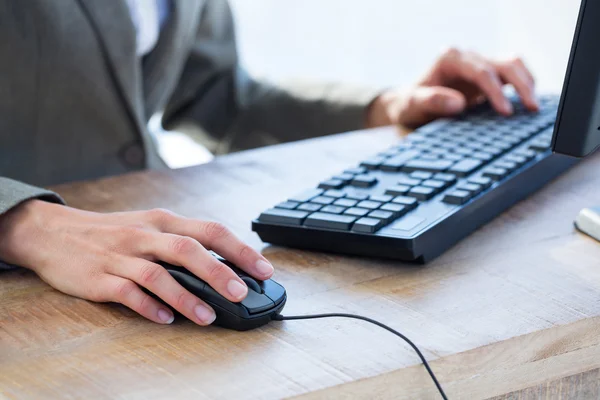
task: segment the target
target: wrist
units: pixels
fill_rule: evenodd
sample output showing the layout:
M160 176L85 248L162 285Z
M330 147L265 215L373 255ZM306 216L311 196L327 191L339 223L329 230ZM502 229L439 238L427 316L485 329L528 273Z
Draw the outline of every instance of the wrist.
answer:
M367 128L373 128L392 125L399 123L398 117L400 113L400 109L402 102L403 95L396 90L388 90L376 97L368 107L367 112L367 119L366 124Z
M46 219L47 211L58 207L63 208L63 206L36 199L32 199L22 203L0 216L0 260L7 263L33 269L35 264L30 260L34 252L29 247L40 235L41 228L47 223Z
M374 128L389 125L389 122L385 111L386 107L386 103L385 94L380 94L369 104L367 108L366 119L366 128Z

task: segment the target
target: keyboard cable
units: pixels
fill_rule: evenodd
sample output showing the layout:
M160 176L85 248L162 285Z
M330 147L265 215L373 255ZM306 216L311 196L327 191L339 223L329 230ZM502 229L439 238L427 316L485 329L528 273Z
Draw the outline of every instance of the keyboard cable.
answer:
M277 321L300 320L330 318L340 317L343 318L348 318L360 320L368 322L378 326L398 336L411 346L417 354L429 374L441 396L444 400L448 399L444 391L427 361L417 346L408 338L399 332L380 322L367 317L353 314L337 313L330 313L326 314L301 315L297 316L285 316L278 314L272 316L272 319Z

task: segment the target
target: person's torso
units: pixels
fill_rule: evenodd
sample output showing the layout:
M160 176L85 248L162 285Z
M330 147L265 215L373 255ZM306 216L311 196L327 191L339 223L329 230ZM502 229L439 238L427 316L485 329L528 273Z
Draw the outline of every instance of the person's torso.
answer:
M152 52L142 59L136 53L136 30L125 1L81 0L0 0L0 165L0 175L39 185L47 185L120 173L145 167L146 162L144 150L148 150L145 124L150 115L166 102L180 72L199 20L201 1L187 0L176 4L186 9L173 9L169 18L178 18L176 28L167 22Z

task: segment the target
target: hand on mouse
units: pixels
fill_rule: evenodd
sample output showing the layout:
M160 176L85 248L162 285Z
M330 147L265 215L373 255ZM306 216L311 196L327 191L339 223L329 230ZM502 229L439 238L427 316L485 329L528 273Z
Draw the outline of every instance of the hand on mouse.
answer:
M396 124L411 127L417 127L440 117L448 117L459 114L468 107L488 99L496 111L503 115L509 115L513 112L511 103L507 99L502 90L503 85L508 84L513 86L526 107L533 112L539 110L534 91L534 78L522 60L518 58L508 60L494 61L487 59L476 53L450 49L437 60L432 68L416 86L407 90L392 89L383 93L372 102L367 113L367 128Z
M154 262L159 260L184 267L208 283L228 300L238 302L244 299L248 290L246 284L228 267L214 258L206 249L212 249L259 280L269 279L273 273L273 267L263 256L242 242L221 224L185 218L164 210L141 211L104 214L83 211L38 200L30 200L0 217L0 257L3 261L31 269L50 285L67 294L98 302L119 302L155 322L165 324L173 322L173 314L169 309L142 291L138 285L146 288L189 319L200 325L208 325L214 321L215 313L208 305L193 295L176 282L166 270Z

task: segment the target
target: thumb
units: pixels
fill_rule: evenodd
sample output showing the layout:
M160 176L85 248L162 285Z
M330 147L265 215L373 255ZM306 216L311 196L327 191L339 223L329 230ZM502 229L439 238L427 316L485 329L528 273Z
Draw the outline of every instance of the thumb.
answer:
M410 95L400 118L403 124L409 126L419 126L440 117L447 117L456 115L464 111L467 106L467 100L461 92L450 88L438 86L432 87L418 87L414 89Z

